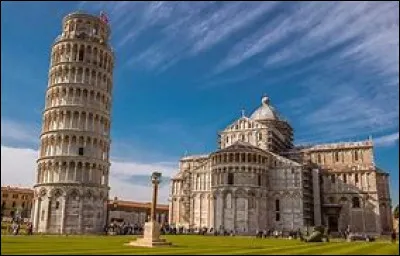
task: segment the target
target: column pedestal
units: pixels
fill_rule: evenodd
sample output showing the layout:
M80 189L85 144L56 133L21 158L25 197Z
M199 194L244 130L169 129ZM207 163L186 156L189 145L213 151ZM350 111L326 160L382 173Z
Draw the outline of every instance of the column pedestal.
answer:
M160 247L171 246L172 244L164 239L160 239L160 226L158 222L152 221L150 222L146 222L144 228L144 235L136 240L132 241L126 245L129 245L127 246L146 247Z

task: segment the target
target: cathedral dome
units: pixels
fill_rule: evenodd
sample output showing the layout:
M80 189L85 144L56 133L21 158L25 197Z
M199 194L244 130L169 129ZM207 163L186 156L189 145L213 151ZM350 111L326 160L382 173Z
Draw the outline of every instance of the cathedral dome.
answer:
M270 104L269 98L266 96L265 95L262 99L262 106L259 107L250 117L250 119L255 120L279 120L279 116L275 110Z

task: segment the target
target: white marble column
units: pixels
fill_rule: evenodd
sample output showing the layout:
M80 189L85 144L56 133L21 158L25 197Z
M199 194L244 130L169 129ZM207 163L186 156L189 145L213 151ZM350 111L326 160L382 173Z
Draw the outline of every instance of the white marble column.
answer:
M78 228L80 232L83 232L83 220L84 222L83 217L83 196L79 195L79 211L78 224Z
M61 228L60 233L63 234L65 233L65 225L66 213L65 215L66 207L66 198L67 197L63 196L61 202L62 206L61 219Z
M45 232L48 232L50 227L49 227L51 215L51 207L52 199L53 198L49 197L47 199L47 210L45 222L46 223L45 226Z
M236 233L236 215L237 211L236 208L237 198L235 194L236 193L232 193L232 203L233 219L233 229Z
M40 213L41 203L42 201L40 197L38 197L36 201L35 208L35 214L34 214L35 216L33 224L34 224L34 231L37 232L38 232L39 228Z
M248 232L249 230L249 218L248 209L249 211L248 204L248 197L246 197L245 200L245 217L244 215L245 221L245 230L246 228L245 232Z
M171 198L169 202L168 217L168 223L171 224L173 219L173 206L174 208L173 202L173 198Z
M38 216L37 217L37 213L39 198L37 197L35 197L33 201L33 206L31 212L31 221L33 225L33 228L36 228L36 220Z
M203 195L200 195L199 200L199 228L203 227L202 226L202 216L203 200ZM193 212L195 211L195 207L193 207Z

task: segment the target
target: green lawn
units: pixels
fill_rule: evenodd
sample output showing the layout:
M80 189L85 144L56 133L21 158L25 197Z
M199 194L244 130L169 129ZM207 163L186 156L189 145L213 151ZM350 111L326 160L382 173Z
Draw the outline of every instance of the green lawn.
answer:
M163 254L167 255L182 254L261 254L296 254L300 255L313 254L319 255L324 254L340 254L347 255L356 254L360 255L373 254L399 255L398 243L393 244L388 241L366 242L354 242L350 243L346 242L333 241L328 243L304 243L296 240L276 239L258 239L251 237L229 237L199 236L195 235L189 236L182 235L174 236L166 236L167 240L173 243L173 246L168 248L135 248L124 245L126 243L135 238L131 236L41 236L39 235L35 236L1 236L1 255L20 254Z

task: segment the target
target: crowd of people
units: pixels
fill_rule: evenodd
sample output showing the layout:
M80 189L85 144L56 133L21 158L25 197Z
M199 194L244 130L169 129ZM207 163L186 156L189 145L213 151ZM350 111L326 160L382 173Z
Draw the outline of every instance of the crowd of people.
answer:
M8 226L7 231L8 233L14 235L19 235L21 231L23 222L22 224L20 221L14 221ZM33 235L33 226L31 222L27 222L29 223L26 223L26 234L29 235Z
M173 225L163 224L160 228L160 234L165 235L203 235L226 236L234 236L240 234L235 230L227 230L222 227L218 229L204 227L202 228L187 228L180 226L177 227ZM141 225L122 222L113 222L103 228L106 235L143 235L144 227ZM297 231L292 230L284 232L277 230L265 229L263 230L256 230L255 238L268 238L272 237L277 238L284 238L304 240L304 236L308 236L309 232L302 233L299 228ZM22 221L13 219L12 224L8 226L8 233L14 235L20 235L21 229ZM352 233L349 226L345 230L339 231L339 236L345 239L347 239ZM33 226L31 222L27 222L26 225L26 235L33 235ZM396 243L397 235L394 230L391 234L391 241ZM326 228L326 235L329 236L329 230Z

